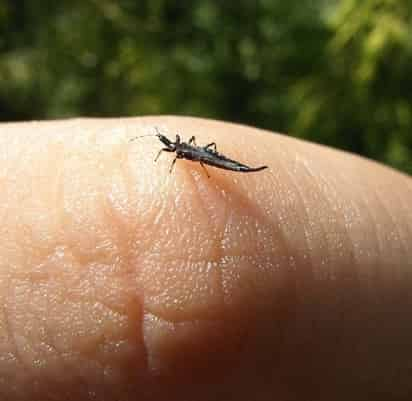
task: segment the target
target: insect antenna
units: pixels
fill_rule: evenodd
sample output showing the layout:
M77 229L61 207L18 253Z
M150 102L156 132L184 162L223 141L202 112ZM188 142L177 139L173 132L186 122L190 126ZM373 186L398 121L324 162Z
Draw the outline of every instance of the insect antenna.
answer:
M157 134L151 134L147 135L144 135L135 137L130 139L129 142L131 142L144 137L156 137L159 135Z
M155 129L157 133L158 134L150 134L138 136L133 138L128 141L131 142L137 139L145 137L159 137L159 135L161 135L157 127L155 127Z

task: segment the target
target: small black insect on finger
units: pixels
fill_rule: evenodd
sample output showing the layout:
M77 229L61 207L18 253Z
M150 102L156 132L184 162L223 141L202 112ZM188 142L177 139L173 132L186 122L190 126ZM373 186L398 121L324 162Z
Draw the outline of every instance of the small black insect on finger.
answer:
M257 172L266 169L268 166L250 167L237 161L230 159L222 154L218 153L216 143L212 142L204 146L197 146L195 137L193 135L187 143L182 141L179 135L176 135L176 141L172 141L162 134L155 127L157 134L151 135L145 135L136 137L130 140L133 141L136 139L148 136L156 136L164 146L158 153L155 159L156 162L162 152L168 152L175 153L175 157L170 168L171 173L177 159L184 159L199 162L202 167L205 171L207 176L210 177L206 168L205 165L207 165L222 169L245 173L250 172Z

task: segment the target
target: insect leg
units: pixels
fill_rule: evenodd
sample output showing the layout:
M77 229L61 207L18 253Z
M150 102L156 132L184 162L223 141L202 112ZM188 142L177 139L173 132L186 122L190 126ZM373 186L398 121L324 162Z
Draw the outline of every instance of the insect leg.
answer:
M216 143L212 142L214 143L211 143L205 146L204 149L206 149L206 150L210 148L211 147L215 148L213 150L216 154L217 150Z
M208 178L210 178L210 176L206 168L202 162L200 162L201 167L203 168Z
M176 161L178 157L175 157L173 161L169 170L169 173L172 173L172 171L176 162Z
M156 162L160 156L163 151L170 152L174 152L173 150L166 148L164 148L160 150L157 155L155 159L153 160Z
M188 144L191 145L192 143L196 146L197 146L196 144L196 140L195 136L193 136L189 139Z

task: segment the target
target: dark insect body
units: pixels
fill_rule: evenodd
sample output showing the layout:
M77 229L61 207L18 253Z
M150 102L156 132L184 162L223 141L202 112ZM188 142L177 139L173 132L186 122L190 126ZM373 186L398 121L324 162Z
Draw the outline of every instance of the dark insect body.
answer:
M167 152L176 153L176 156L173 161L170 168L171 173L177 159L184 159L199 162L202 167L205 171L208 177L210 177L205 167L205 164L222 169L245 173L250 172L257 172L266 169L268 166L251 167L231 159L217 152L216 144L214 142L206 145L207 146L197 146L196 141L194 136L191 137L187 143L182 141L179 135L176 135L176 139L174 143L156 129L157 134L153 135L144 135L131 139L131 141L142 137L151 136L155 136L166 146L160 150L155 159L157 161L162 152Z

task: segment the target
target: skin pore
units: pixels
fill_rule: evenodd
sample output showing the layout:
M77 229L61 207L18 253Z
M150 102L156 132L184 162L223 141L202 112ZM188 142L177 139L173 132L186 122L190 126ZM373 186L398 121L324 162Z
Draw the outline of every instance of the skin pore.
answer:
M0 305L0 400L142 400L195 401L234 400L407 400L412 392L411 370L412 350L412 212L412 180L407 176L366 159L288 137L228 123L181 117L151 117L130 119L53 121L0 125ZM178 132L185 141L195 134L198 145L216 142L218 151L250 166L269 165L266 171L244 174L208 167L209 179L198 163L178 159L171 175L168 171L174 155L163 153L157 163L152 162L161 146L157 138L145 137L130 143L132 137L153 133L156 126L172 140Z

